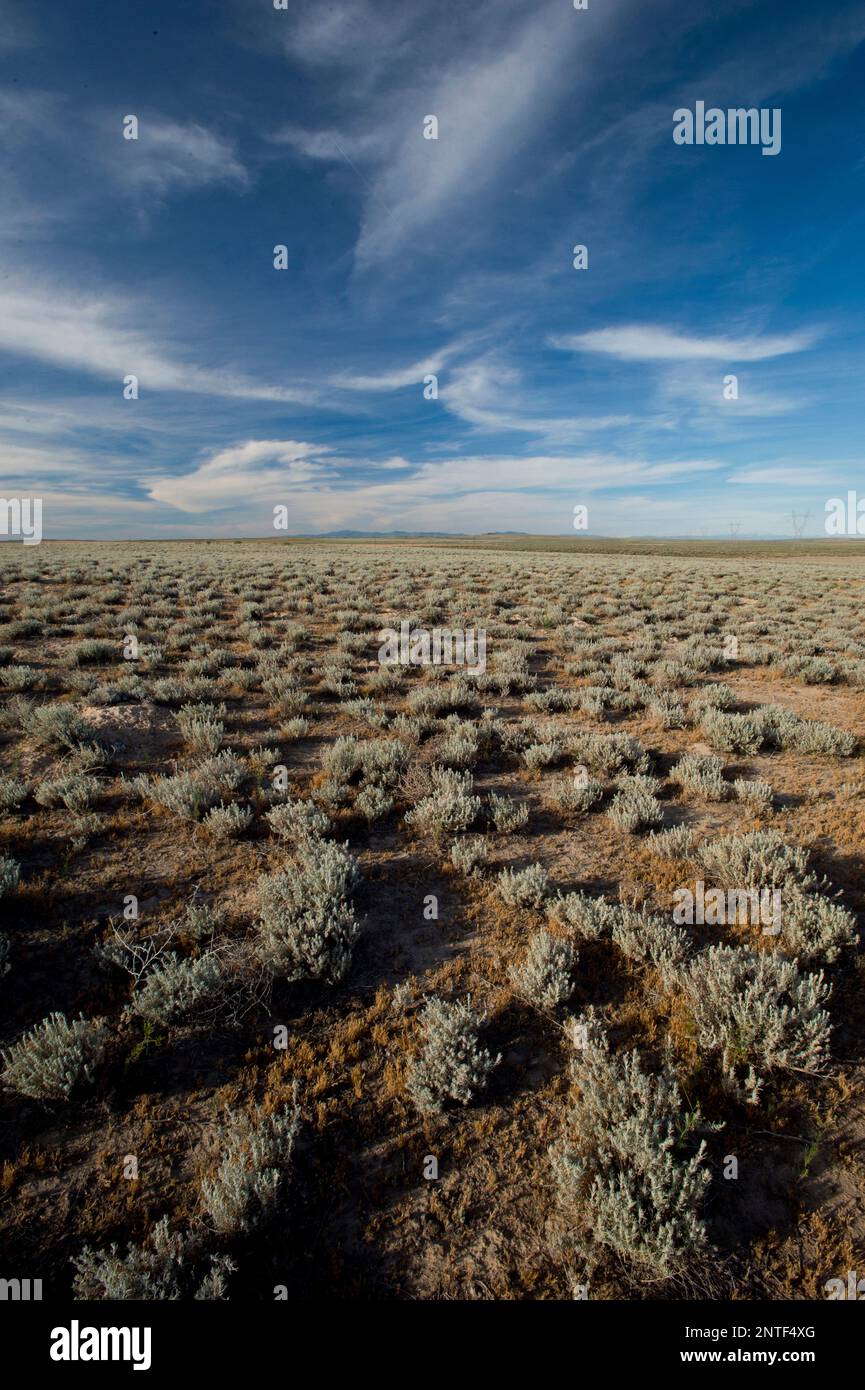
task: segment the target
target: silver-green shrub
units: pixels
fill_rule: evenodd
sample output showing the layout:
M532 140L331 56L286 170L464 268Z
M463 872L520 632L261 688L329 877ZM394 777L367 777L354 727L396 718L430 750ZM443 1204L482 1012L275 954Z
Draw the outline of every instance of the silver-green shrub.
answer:
M674 1075L666 1068L651 1076L645 1072L636 1051L613 1056L592 1019L588 1019L573 1062L574 1093L569 1118L569 1136L549 1150L559 1198L565 1213L573 1219L579 1243L585 1244L587 1237L660 1276L674 1275L707 1247L707 1236L701 1210L709 1180L705 1140L689 1153L684 1138L699 1121L699 1115L687 1114Z
M292 841L303 841L323 836L330 829L330 818L311 801L299 800L280 803L267 812L265 817L277 838Z
M813 886L814 878L808 872L808 853L803 847L788 845L777 830L768 829L727 836L705 842L698 848L697 857L707 873L725 887L747 887L774 888L783 886L791 881L804 887Z
M426 1115L440 1112L449 1100L466 1106L486 1084L490 1073L501 1060L501 1054L495 1057L477 1040L486 1018L472 1009L470 1000L462 1002L431 998L426 1004L420 1020L422 1037L420 1051L409 1066L408 1091L417 1108Z
M212 808L204 817L202 824L207 833L219 840L229 840L241 836L252 822L253 816L251 807L231 803Z
M42 746L73 749L92 737L94 730L73 706L67 704L33 705L22 717L22 730Z
M26 781L0 773L0 810L7 811L16 810L29 793L29 787Z
M837 960L843 948L859 943L855 917L839 903L819 894L803 893L789 886L782 896L782 928L778 943L782 949L802 961L824 961L830 964Z
M545 929L531 936L525 957L521 963L510 968L510 978L517 992L528 1001L540 1008L551 1009L569 999L575 987L572 975L577 959L577 950L570 941L554 936Z
M694 1020L700 1050L719 1054L723 1076L733 1091L752 1104L757 1102L766 1077L775 1070L790 1068L812 1072L821 1070L827 1060L831 1027L824 1005L831 991L821 973L801 975L795 962L768 952L755 953L719 944L698 954L679 972L678 981Z
M460 772L450 769L434 767L431 772L433 790L429 796L425 797L404 817L405 823L420 834L438 839L449 833L459 832L468 828L478 815L481 805L480 798L473 795L473 778L469 772Z
M80 773L73 773L39 784L33 796L39 804L50 808L61 804L71 811L83 812L90 807L100 791L100 783L96 778Z
M504 869L498 876L496 885L499 896L508 906L540 908L549 889L549 877L545 869L539 864L535 863L523 870Z
M566 895L560 895L550 902L548 906L549 915L556 923L585 937L595 939L610 935L617 920L617 907L602 898L574 892Z
M62 1012L53 1012L11 1047L2 1051L5 1068L1 1079L7 1088L37 1099L67 1099L79 1083L91 1083L105 1051L107 1033L103 1024L80 1017L69 1022Z
M551 784L548 791L549 798L555 809L564 814L584 814L602 798L604 791L603 783L593 778L588 778L584 781L580 781L575 778L561 777Z
M513 832L527 824L529 817L529 803L495 793L491 793L488 798L486 806L486 811L497 831L501 833Z
M662 808L652 793L651 784L653 780L638 775L627 779L622 778L619 783L620 789L613 798L608 811L609 817L617 827L630 832L659 824L663 817Z
M298 844L295 864L261 879L259 885L259 952L264 962L276 975L287 980L318 979L333 983L342 979L349 967L354 943L361 930L347 895L360 876L358 862L345 847L327 841L311 838Z
M18 884L20 876L20 866L15 860L8 856L0 855L0 898L6 897L14 891Z
M722 801L728 796L729 788L723 777L723 764L720 758L692 753L685 753L671 770L669 776L671 781L711 801Z
M467 875L477 875L481 870L488 857L489 849L486 841L480 836L470 836L453 842L450 849L450 860L454 867L460 872Z
M225 1126L222 1159L213 1177L204 1179L201 1184L202 1206L216 1230L224 1235L249 1231L266 1219L275 1206L289 1169L300 1121L300 1110L295 1103L279 1113L266 1114L258 1107L253 1116L233 1116Z
M129 1246L125 1255L121 1257L115 1244L107 1250L99 1251L87 1247L72 1261L76 1272L72 1283L75 1299L89 1301L169 1301L184 1298L191 1292L196 1300L220 1300L226 1297L227 1277L236 1267L230 1258L223 1254L210 1257L211 1268L195 1290L193 1272L190 1267L193 1251L191 1238L170 1230L168 1218L164 1217L154 1227L142 1244Z
M185 959L173 954L163 954L133 996L132 1009L143 1017L166 1025L179 1024L188 1021L204 1006L212 1003L223 985L223 968L214 953L205 953L195 959Z

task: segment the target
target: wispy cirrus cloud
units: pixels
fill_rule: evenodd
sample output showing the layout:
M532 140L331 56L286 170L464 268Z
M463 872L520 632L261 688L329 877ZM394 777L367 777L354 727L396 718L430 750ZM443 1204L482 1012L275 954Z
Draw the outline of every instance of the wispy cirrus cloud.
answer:
M422 383L425 376L439 373L451 358L461 350L461 343L455 342L420 360L410 364L370 373L345 373L331 378L331 385L341 389L363 392L385 392L397 390Z
M732 471L727 478L730 483L748 486L775 486L788 489L815 486L827 486L827 471L825 465L772 464L774 465L757 465Z
M523 153L548 116L551 104L565 92L582 34L573 12L556 0L545 0L530 13L512 0L485 0L457 15L438 16L420 3L372 6L365 0L345 0L326 9L302 7L284 40L287 53L302 65L339 72L336 90L344 110L343 119L308 129L294 121L278 129L272 138L309 158L351 165L358 177L362 207L355 249L357 264L366 269L385 263L416 237L447 233L447 218L457 212L462 221ZM424 139L423 120L433 114L439 121L438 139ZM422 53L416 43L420 26L425 34Z
M464 421L486 431L528 433L551 443L568 441L576 435L613 428L629 423L630 417L623 415L590 416L550 415L538 410L528 403L521 372L491 356L456 367L444 385L441 397L445 408Z
M593 330L581 334L553 336L551 346L573 352L606 354L624 361L686 361L705 360L739 362L757 362L806 350L817 341L819 334L815 329L784 334L738 338L693 336L659 326L632 324Z
M287 489L323 483L330 473L316 461L330 452L326 447L292 440L250 440L219 451L204 461L190 474L144 480L150 497L184 512L211 512L242 503L245 509L252 503L279 502Z
M279 501L281 489L302 490L313 482L319 499L327 499L337 511L345 502L359 509L398 507L409 501L417 505L443 497L469 498L473 495L558 492L570 496L575 488L596 489L658 483L714 472L720 466L714 460L632 460L609 454L546 456L483 455L428 461L413 466L402 458L388 460L378 467L401 472L399 480L370 480L367 460L361 468L317 444L290 440L250 440L213 453L188 473L146 480L150 498L185 512L204 512L231 506L248 507L250 502Z
M207 187L223 184L245 189L250 184L250 175L238 156L231 140L196 122L181 123L145 112L139 114L138 139L124 139L119 118L102 116L98 123L104 167L121 187L152 204L153 200L163 200L172 194L198 191Z
M63 286L47 287L42 276L38 288L30 277L9 277L0 284L0 350L68 370L121 382L126 374L138 376L141 390L150 389L267 401L308 402L316 397L314 391L263 382L221 367L207 368L183 360L172 348L138 326L150 316L141 305L106 292L74 292Z

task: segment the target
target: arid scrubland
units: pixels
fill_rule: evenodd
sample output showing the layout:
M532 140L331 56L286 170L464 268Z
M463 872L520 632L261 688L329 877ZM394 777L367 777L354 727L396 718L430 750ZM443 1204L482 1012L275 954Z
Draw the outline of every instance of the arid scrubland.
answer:
M2 1218L7 1264L44 1281L46 1298L572 1298L813 1298L865 1258L862 915L865 844L863 572L860 559L571 554L460 548L214 542L4 546L0 553ZM484 632L485 659L457 665L382 661L382 630Z

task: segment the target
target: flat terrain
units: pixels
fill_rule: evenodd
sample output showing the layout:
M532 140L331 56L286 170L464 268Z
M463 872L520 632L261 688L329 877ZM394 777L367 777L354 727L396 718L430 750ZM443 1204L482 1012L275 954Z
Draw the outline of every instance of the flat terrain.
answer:
M0 854L12 863L0 905L6 944L0 1039L7 1056L54 1011L103 1026L96 1063L62 1094L32 1094L11 1067L0 1095L1 1218L5 1268L45 1282L47 1296L69 1296L82 1251L149 1252L160 1219L185 1243L174 1273L183 1298L218 1267L222 1297L267 1300L283 1285L291 1298L566 1299L587 1284L592 1298L811 1298L865 1260L865 1052L861 924L865 919L865 548L855 541L750 545L485 537L454 540L71 543L0 547ZM589 1086L570 1025L586 1020L606 1038L605 1068L635 1051L644 1074L675 1085L669 1161L701 1173L699 1196L670 1199L675 1228L666 1255L655 1248L664 1213L630 1138L594 1143L585 1109ZM467 1098L424 1109L416 1089L432 1000L469 1004L491 1065ZM779 888L787 918L777 937L743 921L677 924L678 944L655 948L672 926L677 890L697 883ZM307 864L322 844L344 846L344 891L323 900L323 955L301 950L272 905L274 875L308 888ZM381 631L405 621L416 629L485 630L486 668L381 664ZM275 1174L272 1197L250 1184L257 1163L243 1130L297 1106L296 1138L261 1167ZM561 999L534 997L520 966L542 933L568 953ZM238 1133L243 1195L236 1221L206 1196ZM708 1005L710 949L737 952L743 992ZM604 1128L628 1102L598 1082ZM562 1186L561 1154L579 1160L580 1181ZM821 973L832 991L805 1003L805 984ZM788 972L772 994L764 956ZM643 1203L624 1219L634 1173ZM333 966L332 933L348 946L342 967ZM170 962L172 988L146 983Z

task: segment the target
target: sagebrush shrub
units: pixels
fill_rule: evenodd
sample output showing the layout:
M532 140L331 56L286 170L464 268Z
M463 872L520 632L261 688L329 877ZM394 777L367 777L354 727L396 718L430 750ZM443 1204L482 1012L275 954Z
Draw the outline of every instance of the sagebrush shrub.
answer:
M404 816L405 822L419 833L438 839L449 833L457 832L468 828L478 815L481 805L480 798L473 795L473 778L469 772L460 772L450 769L435 767L431 770L432 792Z
M454 841L450 849L450 858L453 865L459 872L468 875L475 875L481 870L489 855L489 849L485 840L480 836L472 836Z
M72 1261L76 1271L73 1281L73 1294L76 1299L88 1301L116 1300L155 1301L178 1300L192 1294L196 1300L222 1300L226 1295L227 1277L237 1267L226 1254L210 1256L211 1267L196 1289L193 1280L197 1277L189 1266L195 1252L191 1238L170 1230L168 1218L164 1217L155 1226L141 1245L130 1244L125 1255L121 1256L116 1245L111 1245L108 1250L98 1251L86 1246Z
M381 739L368 740L359 745L359 765L366 781L389 788L394 787L411 759L411 748L399 739Z
M693 850L693 833L686 825L677 825L661 831L650 832L646 839L646 843L651 849L664 856L674 859L687 859Z
M355 800L355 808L370 823L389 815L394 807L394 799L382 786L375 783L361 789Z
M240 837L251 823L254 816L250 807L231 803L212 808L204 817L202 824L207 833L219 840L227 840Z
M29 793L29 787L26 781L0 773L0 810L7 811L17 810L20 805L26 798Z
M130 787L140 796L186 820L199 821L206 811L237 787L244 778L244 768L232 753L227 750L204 760L194 771L185 771L151 780L142 775L132 780Z
M531 936L525 958L521 963L510 968L510 977L517 992L531 1003L541 1008L551 1009L569 999L575 987L572 975L577 959L577 950L570 941L554 936L544 929Z
M361 746L353 736L337 738L322 751L322 765L326 773L335 780L346 783L359 767L361 760Z
M66 655L66 659L72 666L81 666L93 664L99 665L111 663L115 663L121 659L122 651L119 643L111 641L94 639L87 639L70 648Z
M20 877L20 866L15 860L8 856L0 855L0 899L12 893L18 885Z
M713 709L726 711L732 708L736 702L735 693L730 686L722 682L718 682L706 686L695 695L689 704L690 712L696 717L701 716L706 710Z
M520 871L509 869L502 870L497 879L496 884L499 895L508 906L540 908L549 888L549 877L545 869L536 863Z
M486 811L497 831L501 833L510 833L524 826L529 821L529 803L495 793L490 793L486 805Z
M699 1115L686 1112L674 1075L666 1068L654 1075L647 1074L636 1051L613 1055L590 1017L573 1060L574 1093L569 1114L568 1135L549 1151L560 1202L573 1221L578 1242L584 1245L586 1235L623 1257L662 1276L674 1274L707 1247L707 1235L701 1212L710 1176L706 1162L706 1144L686 1145L685 1136L699 1124Z
M53 1012L11 1047L2 1051L5 1068L2 1079L7 1088L37 1099L67 1099L78 1084L92 1082L105 1051L107 1032L103 1024L80 1017L69 1022L62 1012Z
M472 1009L470 1001L450 1001L434 998L427 1001L420 1020L421 1034L421 1049L409 1067L408 1092L421 1113L439 1113L449 1100L466 1106L486 1084L489 1074L501 1060L501 1054L495 1057L477 1041L486 1018Z
M671 781L711 801L722 801L728 796L729 788L723 777L723 764L720 758L687 752L671 770L669 776Z
M607 814L616 826L629 832L635 832L640 829L659 824L663 817L662 808L647 786L642 785L642 778L633 778L628 782L624 782L611 803Z
M557 740L551 740L546 742L532 744L523 751L523 759L527 768L532 771L538 771L542 768L552 765L561 760L565 751L562 743Z
M714 746L729 751L755 753L765 747L836 756L848 756L853 752L856 742L854 735L826 723L805 720L785 708L770 705L742 714L729 714L710 708L703 714L701 727L708 741Z
M330 829L330 818L311 801L298 800L281 803L266 813L266 819L274 833L281 839L292 841L303 841L323 836Z
M788 885L782 896L782 928L778 943L783 950L803 961L825 961L830 964L837 960L843 948L859 943L854 915L837 902L818 894L803 893Z
M553 806L563 814L584 814L601 799L604 793L604 784L593 778L587 778L584 782L574 778L562 777L553 782L549 788L548 795Z
M773 799L773 788L768 782L757 779L736 778L732 784L733 792L737 800L756 809L770 807Z
M802 847L788 845L778 831L770 829L723 837L705 842L697 849L697 857L707 873L725 887L745 887L776 888L793 881L804 887L812 885L815 879L807 872L808 854Z
M72 749L92 738L94 730L73 706L65 704L35 705L25 713L22 719L22 729L42 746Z
M275 1206L289 1169L300 1121L299 1107L294 1103L279 1113L266 1114L258 1107L252 1117L233 1115L226 1125L222 1160L214 1175L201 1182L202 1206L216 1230L223 1234L235 1234L248 1231L266 1219Z
M605 779L628 769L638 774L648 771L649 757L639 740L629 734L619 733L604 735L588 732L580 732L569 737L569 751L576 762L584 764Z
M666 976L685 960L688 954L688 938L683 932L661 917L619 906L614 910L615 914L612 930L612 939L627 958L653 965Z
M590 939L596 939L610 935L617 920L617 908L604 899L575 892L557 897L548 905L549 914L556 923Z
M225 732L225 726L220 720L204 717L186 719L181 727L186 742L194 753L215 755L221 747Z
M182 1023L191 1019L200 1008L213 1002L223 984L223 968L214 953L206 953L195 959L184 959L173 954L161 956L133 996L132 1009L143 1017L166 1025Z
M30 689L39 682L39 672L25 663L0 667L0 683L5 689L15 692L22 692Z
M679 972L678 981L694 1019L700 1049L719 1054L723 1076L731 1088L750 1103L756 1103L766 1077L776 1069L792 1068L814 1072L820 1070L827 1060L831 1025L824 1005L831 991L821 973L801 975L795 962L768 952L755 953L719 944L698 954Z
M337 983L349 969L354 943L361 930L347 895L359 878L359 864L345 847L326 841L311 838L298 843L295 865L261 879L259 885L259 949L264 962L277 975L288 980L314 979Z
M81 773L66 775L40 784L34 794L35 801L46 807L55 807L60 804L73 811L82 812L90 807L100 791L100 782L95 778Z

